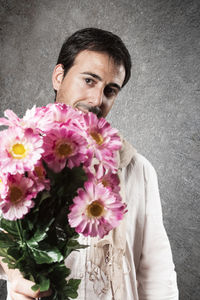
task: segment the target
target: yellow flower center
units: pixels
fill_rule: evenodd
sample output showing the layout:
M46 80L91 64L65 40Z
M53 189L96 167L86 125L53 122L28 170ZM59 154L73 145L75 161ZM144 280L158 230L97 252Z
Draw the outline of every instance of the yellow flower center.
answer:
M104 140L101 134L96 132L91 132L90 134L95 141L98 145L102 145L102 144Z
M12 154L13 158L21 159L25 157L26 155L26 150L23 144L21 144L17 143L13 145L12 148Z
M61 143L63 144L59 144L56 150L57 150L57 154L62 157L66 157L72 154L73 150L71 146L72 145L70 145L67 143Z
M23 194L20 188L16 187L17 186L13 186L11 187L10 188L10 200L12 203L16 203L20 202L21 198Z
M104 211L104 206L97 200L93 202L89 205L88 205L87 209L87 213L89 217L99 217L103 215Z

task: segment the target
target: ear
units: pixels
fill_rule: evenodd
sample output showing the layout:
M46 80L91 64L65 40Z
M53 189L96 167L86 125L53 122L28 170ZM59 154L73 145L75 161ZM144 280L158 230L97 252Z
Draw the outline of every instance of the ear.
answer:
M59 65L56 65L53 71L52 78L52 82L54 90L58 91L62 82L64 74L64 72L63 65L61 64L57 64Z

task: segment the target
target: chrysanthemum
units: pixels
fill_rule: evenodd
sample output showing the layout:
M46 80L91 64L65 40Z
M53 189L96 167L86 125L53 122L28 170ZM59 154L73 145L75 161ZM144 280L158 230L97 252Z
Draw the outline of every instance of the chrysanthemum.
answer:
M36 107L36 105L34 105L31 109L27 109L23 118L20 119L12 110L5 110L4 114L6 118L0 118L0 125L3 125L11 127L20 127L24 129L25 131L28 127L28 129L32 129L33 132L38 133L42 133L52 127L54 119L53 121L51 110L46 106L40 107Z
M5 198L1 199L0 203L0 207L2 211L4 219L13 220L20 219L29 212L30 208L34 207L34 203L32 199L36 197L37 193L36 189L33 192L33 184L34 184L32 180L23 176L22 174L18 174L14 175L9 175L8 177L7 186L8 184L8 189L7 194Z
M105 171L104 172L101 176L97 177L97 181L98 183L102 183L103 186L109 189L114 193L117 195L118 193L119 195L120 187L119 185L120 183L119 179L118 174L115 173L114 175L110 169Z
M28 127L28 129L32 129L33 132L41 132L46 128L50 121L48 118L48 115L44 114L46 113L46 107L38 107L38 108L34 105L32 108L27 110L23 118L19 118L12 110L5 110L4 114L6 118L0 118L0 125L3 125L8 126L12 128L19 127L24 129L25 131Z
M59 126L62 123L68 124L72 122L72 123L76 124L77 122L81 123L83 118L83 113L74 109L70 106L67 105L63 103L51 103L46 106L46 107L48 110L48 114L54 124L58 123Z
M83 113L74 109L70 106L67 105L63 103L51 103L46 106L42 107L38 107L36 108L34 107L30 110L28 110L23 118L23 122L28 125L32 128L38 128L36 129L43 133L51 130L56 128L63 124L70 126L71 129L74 128L78 130L79 132L81 127L82 129L83 117Z
M111 169L106 169L101 163L99 164L94 164L93 169L91 165L89 168L84 168L87 175L88 181L93 181L97 184L98 183L100 183L105 187L109 189L114 193L116 197L120 197L119 193L120 191L120 182L119 177L117 173L113 173Z
M98 236L102 238L112 229L118 226L121 219L122 219L125 212L125 205L120 201L114 195L110 190L106 188L101 184L94 184L94 182L86 182L83 189L78 189L78 196L73 199L74 204L70 208L70 212L68 216L69 223L71 227L74 227L77 232L82 234L86 236Z
M98 119L96 115L92 113L88 113L84 115L85 129L87 134L86 137L89 145L89 149L93 151L94 155L103 165L116 171L117 166L116 163L116 157L115 155L117 150L121 149L121 141L117 130L111 127L109 123L103 118Z
M1 132L0 139L1 148L0 153L0 166L1 170L5 173L12 173L10 174L22 173L33 170L36 163L41 157L41 155L44 151L42 147L43 143L43 140L41 136L37 134L35 134L31 131L25 131L19 127L14 128L10 128Z
M75 132L71 130L69 130L67 126L62 126L57 128L50 131L44 138L44 146L45 152L43 156L44 160L47 162L48 166L56 172L60 172L65 166L67 161L67 165L70 169L75 166L79 166L82 163L87 160L87 147L86 149L87 144L86 140L81 136Z
M4 115L7 118L0 118L0 125L8 126L10 127L21 126L21 124L22 120L11 110L7 109L9 110L5 110Z
M50 115L48 113L48 109L46 106L40 107L36 107L35 104L32 108L27 110L22 120L21 125L24 129L29 128L30 128L34 131L32 132L41 133L42 133L49 128L50 124L52 124L52 120Z
M41 159L40 162L39 160L35 166L34 165L34 170L30 172L28 172L28 177L32 179L34 182L34 187L37 191L41 191L45 189L48 190L50 189L50 181L46 176L46 171L43 165Z

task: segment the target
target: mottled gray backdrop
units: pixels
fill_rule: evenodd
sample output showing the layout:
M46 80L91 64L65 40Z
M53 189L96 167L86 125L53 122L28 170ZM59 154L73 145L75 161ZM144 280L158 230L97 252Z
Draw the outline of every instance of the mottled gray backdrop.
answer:
M133 62L132 78L119 97L109 119L114 126L118 127L133 145L152 162L158 173L165 225L171 242L178 278L181 300L200 300L200 267L199 263L200 251L199 191L200 181L199 171L200 125L200 107L199 102L200 88L199 77L200 65L200 1L178 0L81 0L0 0L0 12L1 20L0 27L1 49L0 74L1 78L0 108L2 117L4 110L8 108L12 109L21 116L29 106L40 105L53 101L54 96L51 84L51 74L57 59L58 52L65 37L84 27L97 27L112 31L121 36L131 53ZM2 281L0 296L1 300L6 299Z

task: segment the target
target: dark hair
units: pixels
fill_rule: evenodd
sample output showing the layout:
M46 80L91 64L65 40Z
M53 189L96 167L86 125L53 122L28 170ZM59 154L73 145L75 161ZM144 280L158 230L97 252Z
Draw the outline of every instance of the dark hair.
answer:
M68 71L73 65L76 57L80 52L84 50L88 50L102 52L106 52L109 56L113 58L115 64L119 65L123 63L125 70L125 78L122 86L124 86L128 81L131 75L131 58L129 53L126 47L120 38L116 35L108 31L96 28L86 28L76 32L68 38L65 41L62 46L58 59L57 64L62 64L64 68L64 77Z

